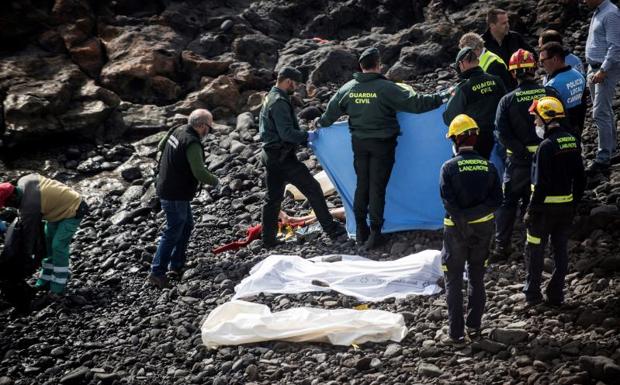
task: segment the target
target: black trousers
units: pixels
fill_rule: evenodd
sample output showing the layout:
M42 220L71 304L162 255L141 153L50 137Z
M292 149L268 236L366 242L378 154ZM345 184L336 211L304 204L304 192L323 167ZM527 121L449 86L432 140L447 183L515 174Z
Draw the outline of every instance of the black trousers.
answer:
M380 231L384 221L384 212L386 188L390 178L395 159L396 138L378 139L360 139L353 137L352 144L354 159L354 166L357 178L357 182L354 200L354 214L357 223L365 222L370 215L370 227L376 231Z
M503 248L509 247L510 243L515 221L516 220L519 202L522 199L529 201L528 197L531 193L531 165L514 164L508 156L504 175L503 190L503 198L502 203L496 214L496 246Z
M329 212L320 184L314 179L305 165L299 161L293 151L283 156L280 150L263 150L262 161L266 169L266 176L267 196L262 212L262 237L264 241L271 242L277 238L278 216L284 196L285 187L287 183L291 183L305 195L314 211L320 224L325 232L331 232L337 225Z
M464 328L466 324L469 328L477 329L481 327L481 319L484 312L486 297L484 282L485 266L489 255L490 245L493 234L494 222L491 220L486 222L468 225L470 229L470 235L464 237L455 226L445 226L442 254L442 266L445 275L450 337L457 339L464 336ZM463 274L467 262L468 283L468 315L465 323L463 311Z
M540 289L544 264L544 254L546 245L549 239L553 248L553 257L555 264L551 279L546 288L547 297L550 302L558 304L562 303L564 299L563 289L568 268L568 254L567 247L571 224L574 214L574 209L572 204L557 204L549 205L541 211L530 213L530 218L527 228L527 238L525 251L526 267L526 281L524 289L527 302L539 302L543 297Z

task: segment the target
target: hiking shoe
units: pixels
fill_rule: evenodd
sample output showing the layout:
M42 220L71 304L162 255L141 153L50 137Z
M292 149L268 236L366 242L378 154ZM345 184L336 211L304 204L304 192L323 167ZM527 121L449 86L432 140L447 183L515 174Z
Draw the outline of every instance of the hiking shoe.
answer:
M328 237L333 240L337 239L341 236L347 234L346 228L342 225L339 223L335 222L335 227L334 225L333 229L328 232L327 233Z
M180 281L185 271L185 268L181 267L181 268L172 269L172 268L167 272L167 276L169 280L173 280Z
M595 161L592 161L586 169L586 174L590 176L598 174L608 175L610 172L610 165Z
M386 237L378 231L371 230L368 239L365 244L364 247L367 251L368 250L374 249L383 245L387 242L387 237Z
M154 286L160 289L169 288L169 282L166 276L159 276L152 273L150 273L148 279L149 283L150 283Z
M275 248L273 247L279 246L284 244L286 243L282 240L276 239L275 240L271 240L267 241L263 240L263 248L268 249Z
M450 336L448 337L447 337L441 341L441 344L445 346L449 346L457 348L461 348L465 347L468 342L468 340L463 336L455 338Z
M358 222L356 225L356 244L361 246L362 245L367 241L369 236L370 230L368 226L365 222Z
M467 333L468 337L472 340L477 340L481 338L482 328L471 328L467 327Z
M507 260L510 255L512 251L511 251L510 247L498 246L496 246L489 257L488 262L491 263L499 263Z

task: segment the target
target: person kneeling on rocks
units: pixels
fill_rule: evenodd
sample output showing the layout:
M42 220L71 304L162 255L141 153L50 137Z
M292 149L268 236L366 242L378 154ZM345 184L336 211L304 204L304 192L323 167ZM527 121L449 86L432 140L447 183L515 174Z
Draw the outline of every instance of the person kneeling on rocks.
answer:
M64 294L70 274L69 262L71 241L79 226L82 219L88 212L88 206L78 192L59 182L36 174L30 174L19 179L17 186L7 183L0 183L0 208L5 206L18 208L22 229L24 254L29 255L34 254L42 220L45 221L45 240L47 252L45 257L42 261L42 267L35 288L42 290L50 291L50 298L55 299Z
M474 150L479 132L478 126L472 118L464 114L460 114L453 119L446 137L454 141L455 157L443 164L440 174L440 193L446 212L444 223L444 237L442 253L442 268L445 274L449 324L449 336L454 343L464 343L464 329L467 324L470 334L479 333L485 305L484 273L494 230L494 212L500 206L502 195L498 173L494 165ZM462 287L464 270L466 262L468 271L468 316L464 324Z
M185 263L187 246L194 224L190 202L199 190L199 184L206 184L214 186L218 185L218 178L209 172L204 166L204 149L201 141L212 129L213 119L211 113L204 109L197 109L190 114L187 124L171 129L159 144L159 148L162 152L156 186L156 191L166 218L166 227L162 233L158 247L153 259L149 281L158 288L168 287L169 283L166 275L169 269L170 278L180 279Z
M278 74L276 85L270 90L261 109L259 127L261 141L263 142L262 161L266 170L266 181L267 191L266 200L262 212L262 237L264 246L268 249L279 244L276 238L278 225L278 218L284 196L286 183L289 182L299 189L308 199L323 229L331 239L335 239L346 233L344 227L332 218L328 208L321 188L317 180L313 178L306 166L298 160L295 151L297 146L311 142L318 134L314 131L304 131L300 129L290 98L299 84L302 80L302 74L293 67L283 67Z
M567 246L569 233L576 205L583 196L586 180L579 142L562 125L566 116L563 104L559 99L552 97L544 97L533 101L529 112L534 115L537 134L543 139L536 152L532 168L532 196L524 219L527 229L527 239L525 252L527 273L524 291L529 305L535 305L544 301L540 289L544 260L544 250L549 237L553 248L553 256L555 263L554 271L546 290L548 305L559 306L564 302L563 287L568 268L568 257Z

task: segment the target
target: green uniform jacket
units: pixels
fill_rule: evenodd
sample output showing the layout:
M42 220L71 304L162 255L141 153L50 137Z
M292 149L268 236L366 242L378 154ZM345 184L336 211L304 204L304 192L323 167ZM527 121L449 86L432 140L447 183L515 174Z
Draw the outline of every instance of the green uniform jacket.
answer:
M462 81L457 85L444 113L443 117L445 124L449 126L453 119L460 114L466 114L476 121L481 131L493 131L497 107L500 100L506 91L502 81L498 77L485 73L479 66L470 69L460 74Z
M264 102L260 113L259 126L260 137L263 144L263 148L270 149L280 149L295 145L307 143L308 133L300 129L294 110L289 97L284 91L274 86L268 94Z
M341 87L337 93L333 96L328 104L326 112L321 116L319 123L321 127L326 127L331 125L341 116L345 114L349 116L349 125L352 136L359 139L382 138L389 138L397 136L401 131L396 116L396 111L402 111L416 113L422 113L439 107L442 103L442 98L440 94L426 95L417 94L410 86L403 84L398 84L388 80L383 75L376 73L355 73L353 79Z

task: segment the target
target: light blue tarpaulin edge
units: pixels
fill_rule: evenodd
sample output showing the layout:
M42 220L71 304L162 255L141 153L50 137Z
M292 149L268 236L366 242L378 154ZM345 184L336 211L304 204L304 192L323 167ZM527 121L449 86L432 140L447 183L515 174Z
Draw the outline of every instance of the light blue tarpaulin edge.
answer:
M422 114L398 113L397 115L401 130L396 151L396 159L393 171L387 188L383 232L388 233L409 230L437 230L443 226L444 209L439 194L439 175L442 164L452 156L451 141L445 138L447 128L443 121L442 114L445 109L444 105L436 109ZM321 128L317 139L312 144L312 149L340 196L345 210L347 231L351 234L355 234L356 225L353 210L353 203L356 183L350 134L347 122L339 122L329 127ZM502 163L495 155L494 163Z

